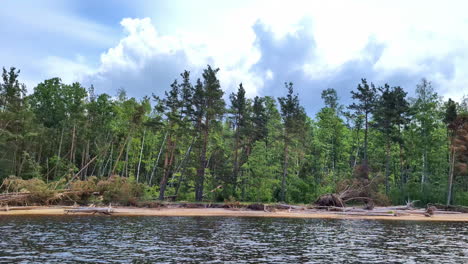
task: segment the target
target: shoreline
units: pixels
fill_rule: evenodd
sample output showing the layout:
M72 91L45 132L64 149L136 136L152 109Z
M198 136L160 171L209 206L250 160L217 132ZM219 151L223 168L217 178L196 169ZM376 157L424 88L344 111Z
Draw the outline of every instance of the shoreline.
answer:
M436 214L430 217L426 217L423 215L411 214L395 216L348 215L339 212L323 211L293 210L279 210L275 212L258 211L250 210L215 208L147 208L125 207L114 207L111 216L156 216L161 217L165 216L174 217L253 217L280 218L292 218L315 219L340 219L373 220L413 221L462 222L468 222L468 213L452 214ZM0 217L5 216L75 216L92 215L94 214L80 212L68 213L64 210L70 209L70 207L52 207L43 206L30 209L15 208L15 210L5 211L0 211Z

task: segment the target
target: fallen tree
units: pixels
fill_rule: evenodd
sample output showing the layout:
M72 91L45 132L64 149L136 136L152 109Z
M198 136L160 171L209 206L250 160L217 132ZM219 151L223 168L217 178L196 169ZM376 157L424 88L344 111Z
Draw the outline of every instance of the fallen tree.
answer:
M106 204L111 202L123 205L136 205L139 198L143 196L144 192L144 185L130 181L126 178L115 176L105 179L100 180L94 176L90 177L85 180L75 180L71 182L67 182L64 180L46 183L42 180L38 178L34 178L27 180L12 176L4 180L0 188L4 193L0 193L0 206L11 205L39 205L70 204L78 203L83 205L93 201L101 201Z
M449 205L439 204L437 203L433 204L429 203L427 206L428 208L432 206L439 210L451 211L464 213L468 213L468 207L464 206Z
M81 207L77 208L69 209L64 210L66 214L71 213L89 213L94 214L98 213L107 215L111 215L114 211L111 207L105 208L87 207Z
M12 193L6 193L0 194L0 205L7 205L13 203L21 203L27 200L31 195L31 193L29 192L14 192Z
M370 210L374 208L374 200L371 196L372 189L373 185L373 180L369 181L360 179L362 180L353 180L349 183L345 182L345 186L340 192L336 193L330 193L322 195L318 197L314 204L321 207L345 207L346 203L352 201L363 201L365 204L365 208Z

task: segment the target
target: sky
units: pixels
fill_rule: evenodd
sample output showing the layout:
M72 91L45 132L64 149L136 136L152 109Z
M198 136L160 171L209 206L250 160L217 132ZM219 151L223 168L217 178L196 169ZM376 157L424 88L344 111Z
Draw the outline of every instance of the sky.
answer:
M219 78L227 98L242 82L248 96L283 96L286 92L284 82L293 82L300 99L309 114L313 114L323 106L320 94L323 89L332 88L337 90L341 103L349 104L351 92L363 77L377 86L389 85L404 87L410 97L415 95L415 88L422 78L428 79L441 97L460 100L468 91L468 1L357 1L258 1L248 0L228 1L202 0L142 1L104 0L98 1L40 0L2 0L0 11L0 66L20 68L20 80L27 85L29 92L39 83L46 79L59 77L66 83L79 82L88 87L93 84L97 92L115 95L118 89L125 89L128 95L140 98L145 95L162 95L183 70L190 70L194 83L208 64L220 68Z

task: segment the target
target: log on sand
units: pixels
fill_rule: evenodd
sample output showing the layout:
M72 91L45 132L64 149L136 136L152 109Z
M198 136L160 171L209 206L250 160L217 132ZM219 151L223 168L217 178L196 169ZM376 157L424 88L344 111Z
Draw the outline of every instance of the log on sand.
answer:
M330 207L345 207L344 203L340 195L334 194L324 194L326 195L321 195L314 203L319 206Z
M377 212L341 212L336 214L342 215L359 216L398 216L400 215L396 212L391 213Z
M299 210L304 210L307 208L304 206L293 205L285 204L272 204L274 205L270 205L267 207L282 210L292 210L290 209Z
M80 207L76 208L63 210L65 211L65 214L72 213L89 213L94 214L98 213L107 215L111 215L115 211L111 208L106 208L88 207Z
M439 204L428 204L427 207L433 206L438 210L452 211L464 213L468 213L468 207L464 206L447 205Z
M7 204L11 202L25 201L32 195L28 192L15 192L13 193L4 193L0 194L0 204Z
M40 208L40 206L25 206L9 207L7 204L7 206L0 208L0 211L5 211L22 210L30 210Z

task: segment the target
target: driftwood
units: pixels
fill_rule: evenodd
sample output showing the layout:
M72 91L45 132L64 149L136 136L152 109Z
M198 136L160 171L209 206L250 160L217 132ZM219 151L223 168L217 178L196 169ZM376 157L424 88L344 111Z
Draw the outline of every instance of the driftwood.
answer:
M27 192L14 192L12 193L4 193L0 194L0 204L4 204L6 205L13 202L23 202L28 200L28 199L31 195L31 193Z
M424 213L425 216L427 217L431 217L437 209L435 206L429 206Z
M329 206L322 206L318 205L320 206L314 206L310 208L317 209L321 209L329 211L345 211L346 209L345 207Z
M463 214L462 212L452 211L437 210L433 212L435 213L433 214Z
M414 204L419 200L415 200L413 201L407 201L406 205L402 206L398 206L386 207L387 209L392 210L411 210L415 209L415 208Z
M64 210L66 214L71 213L90 213L94 214L98 213L108 215L110 215L115 212L114 211L111 207L105 208L87 207L77 207L79 208L68 209Z
M0 208L0 211L5 211L22 210L30 210L40 208L39 206L23 206L13 207L9 207L8 205L2 208Z
M371 210L374 206L374 202L370 195L370 188L372 184L374 179L373 178L370 182L366 181L356 181L348 185L348 186L338 193L331 193L322 195L318 197L314 204L321 206L344 207L348 201L359 200L364 201L366 205L365 208Z
M320 196L314 203L317 205L327 207L344 207L345 205L342 198L341 199L341 195L337 194L327 194Z
M253 204L248 204L246 208L251 210L260 211L265 211L266 209L264 204L259 203L255 203Z
M428 204L427 207L435 206L434 207L438 210L455 211L455 212L468 213L468 207L464 206L445 205L441 204Z
M363 216L396 216L400 215L396 212L389 213L377 212L342 212L336 214L345 215Z
M304 210L307 208L303 206L292 205L286 204L273 204L275 205L270 205L267 207L281 210L292 210L290 209L299 210Z
M393 206L389 207L385 207L386 209L391 210L414 210L414 208L409 208L406 206Z

